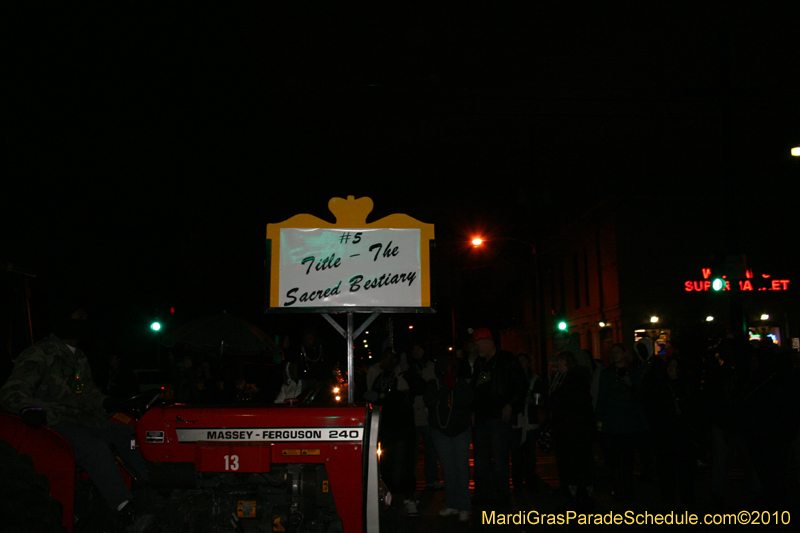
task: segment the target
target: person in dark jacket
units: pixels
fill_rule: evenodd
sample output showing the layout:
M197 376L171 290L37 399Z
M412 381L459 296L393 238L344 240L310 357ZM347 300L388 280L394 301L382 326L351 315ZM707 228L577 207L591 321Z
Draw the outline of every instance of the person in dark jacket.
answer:
M116 404L95 385L87 357L78 347L78 342L85 335L88 316L82 308L65 314L56 325L54 333L22 352L16 360L14 370L0 392L0 404L5 412L21 415L22 422L37 429L45 425L62 436L71 446L75 455L75 464L86 472L122 524L134 523L133 495L127 487L117 466L111 445L120 455L144 480L148 480L147 464L138 451L130 448L134 432L131 426L107 421Z
M379 432L379 438L382 451L380 465L381 475L393 495L405 504L409 516L417 516L417 503L411 496L415 490L416 476L416 454L413 400L415 396L424 393L425 383L417 374L400 369L400 356L387 346L377 367L379 371L364 398L381 406L381 422Z
M473 338L480 355L472 382L475 392L474 415L474 441L476 498L480 501L505 505L510 503L510 465L509 461L512 433L512 417L514 405L520 404L525 392L523 373L514 355L497 347L490 331L484 327L474 331Z
M435 363L436 379L428 380L424 399L428 412L429 425L433 441L443 469L445 484L445 508L438 513L442 516L459 515L460 521L468 521L471 507L469 493L469 465L471 434L472 404L475 392L465 377L457 377L457 364L455 359L448 354L439 358Z
M438 490L443 488L443 484L439 479L439 459L436 452L436 448L431 436L430 427L428 423L428 412L422 393L414 398L415 430L415 445L419 445L421 439L424 450L423 456L424 460L424 479L428 489ZM415 373L424 381L435 379L435 362L429 358L425 348L420 343L414 343L411 348L411 360L409 366L409 372Z
M726 338L718 346L714 363L710 370L704 387L705 403L711 423L710 429L711 453L711 484L710 489L713 507L724 505L728 490L729 471L735 455L737 456L744 474L744 494L748 499L759 500L763 495L762 485L753 463L752 454L744 435L744 429L748 424L744 421L743 406L744 387L750 373L749 349L746 343Z
M526 385L524 398L514 417L513 434L511 453L512 475L514 489L520 489L523 485L532 491L537 491L540 484L543 483L536 473L536 437L539 426L538 409L543 403L545 388L541 379L533 370L529 355L521 352L517 357L523 372Z
M471 340L464 346L464 356L460 359L458 359L457 377L464 378L469 384L475 375L475 370L478 364L479 354L476 344Z
M762 340L757 350L751 353L750 374L743 387L742 404L742 421L744 438L752 455L754 466L763 490L763 496L753 503L761 508L772 511L786 509L791 505L790 491L786 474L788 467L792 439L796 435L798 424L798 408L800 404L800 389L792 373L791 360L788 353L780 353L770 340Z
M296 353L290 350L286 351L286 359L298 365L299 373L299 381L302 389L317 390L328 386L333 382L337 362L331 354L324 353L322 345L319 340L318 333L312 329L306 329L303 334L301 347Z
M633 475L636 444L642 433L649 428L641 401L642 381L643 376L640 370L629 365L633 357L623 344L617 343L612 346L610 353L612 364L600 372L598 398L595 413L602 438L606 441L603 449L609 452L606 462L614 476L614 496L623 501L633 499Z
M658 473L662 499L667 502L675 502L679 490L681 503L695 504L694 480L696 465L699 419L698 392L681 372L680 361L677 357L669 357L666 362L666 372L653 383L648 418L656 446L658 461Z
M568 488L571 507L587 511L591 510L593 503L592 499L593 485L592 477L593 467L593 458L592 445L596 430L590 390L591 384L591 372L579 363L572 352L562 352L557 356L556 363L558 377L550 393L549 402L557 467L561 478Z

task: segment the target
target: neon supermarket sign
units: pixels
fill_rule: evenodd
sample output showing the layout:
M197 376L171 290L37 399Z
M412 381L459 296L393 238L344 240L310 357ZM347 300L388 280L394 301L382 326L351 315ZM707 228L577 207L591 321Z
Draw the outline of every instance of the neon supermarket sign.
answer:
M746 279L736 280L728 280L725 275L721 277L725 280L725 286L721 291L727 291L731 290L731 282L738 283L739 290L744 291L787 291L791 280L787 279L777 279L768 274L762 274L759 278L755 277L751 269L746 269ZM713 279L711 269L701 268L703 279L701 280L684 281L684 290L687 292L706 292L713 291L712 285Z

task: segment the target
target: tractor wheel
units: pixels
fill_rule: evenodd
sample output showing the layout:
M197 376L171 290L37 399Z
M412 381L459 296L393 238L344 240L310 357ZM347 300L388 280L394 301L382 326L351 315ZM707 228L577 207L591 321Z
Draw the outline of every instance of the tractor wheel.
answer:
M66 531L62 524L62 505L51 496L47 477L36 473L30 455L20 454L6 440L0 440L0 514L3 518L2 528L4 532L11 533L33 532L38 533L62 533Z

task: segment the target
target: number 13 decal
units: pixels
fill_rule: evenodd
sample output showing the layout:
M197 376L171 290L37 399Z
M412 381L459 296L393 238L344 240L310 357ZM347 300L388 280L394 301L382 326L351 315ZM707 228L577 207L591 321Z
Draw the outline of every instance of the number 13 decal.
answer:
M225 466L225 470L230 470L235 471L239 469L239 459L238 455L224 455Z

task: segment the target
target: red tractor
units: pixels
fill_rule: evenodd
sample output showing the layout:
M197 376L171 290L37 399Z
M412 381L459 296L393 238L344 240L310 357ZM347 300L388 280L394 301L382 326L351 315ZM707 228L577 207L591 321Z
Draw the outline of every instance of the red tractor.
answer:
M368 406L332 406L302 405L213 407L163 404L149 408L140 418L116 415L116 421L136 425L136 445L148 463L152 489L179 497L180 510L170 509L170 517L164 522L179 521L181 531L243 531L379 532L381 511L391 502L380 482L378 468L378 431L380 412ZM0 439L7 441L21 454L30 454L37 473L49 479L51 495L63 506L62 525L72 532L75 482L75 467L71 448L59 435L46 428L32 430L14 415L0 415Z

